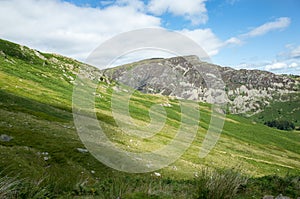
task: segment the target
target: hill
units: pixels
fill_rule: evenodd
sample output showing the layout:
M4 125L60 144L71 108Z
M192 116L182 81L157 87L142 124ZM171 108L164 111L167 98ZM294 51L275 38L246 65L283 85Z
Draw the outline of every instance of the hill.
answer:
M116 123L111 107L111 97L113 92L121 88L130 91L129 87L122 87L105 76L95 68L75 60L58 55L39 52L4 40L0 40L0 155L0 165L1 175L22 180L27 178L26 183L21 180L22 188L17 193L20 198L42 198L46 196L53 198L72 198L82 196L95 196L105 198L116 198L120 193L127 194L127 198L173 198L176 194L177 198L197 198L202 191L198 190L202 177L197 182L198 176L205 176L202 172L207 168L225 171L231 168L240 168L240 174L233 176L250 176L254 178L269 175L283 176L289 173L296 176L300 176L300 136L298 131L287 132L270 128L238 115L227 115L221 136L217 144L205 158L200 159L198 155L209 126L211 115L211 105L207 103L199 103L200 117L199 126L196 136L191 145L179 159L167 167L157 171L162 177L156 177L154 172L135 175L117 171L106 166L97 160L84 146L77 133L72 114L72 103L73 87L76 83L76 77L80 68L84 68L86 77L97 82L98 86L95 95L96 115L107 136L120 148L135 152L148 151L159 148L171 142L174 138L181 123L181 117L185 117L181 112L180 102L176 99L167 96L146 94L135 90L131 96L129 110L134 122L143 126L150 122L149 109L155 104L161 104L166 112L167 117L163 128L154 136L146 138L124 134ZM273 194L286 193L276 188L263 190L251 191L250 195L260 197L264 194ZM214 178L218 182L222 180L226 183L226 178L234 173L219 173L220 178ZM202 193L217 192L216 189L210 188ZM241 196L248 198L248 192L242 192ZM298 192L290 192L294 197ZM289 82L296 83L291 79L287 78ZM0 184L7 178L1 178ZM250 191L255 186L250 184Z
M281 111L277 104L282 102L291 104L288 109L289 118L299 126L298 115L299 112L296 107L299 107L300 95L300 82L297 80L298 76L278 75L265 71L240 69L239 71L229 67L224 67L200 61L197 56L186 56L184 57L176 57L165 59L153 59L145 60L117 67L104 70L104 74L113 79L135 88L145 93L158 93L163 95L179 97L185 99L194 100L211 103L213 102L212 93L221 92L220 96L228 106L228 112L235 114L242 114L247 116L251 116L262 113L256 116L260 118L270 119L270 117L263 117L263 115L269 115L269 111L265 112L263 111L271 109L275 112ZM218 81L222 82L222 86L216 86L211 84ZM279 117L273 114L275 119ZM265 122L265 120L261 119L259 121Z

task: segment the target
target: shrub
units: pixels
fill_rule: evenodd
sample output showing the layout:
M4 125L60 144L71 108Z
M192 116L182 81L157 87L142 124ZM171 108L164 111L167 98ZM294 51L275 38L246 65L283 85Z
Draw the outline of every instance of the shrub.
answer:
M281 130L291 130L295 129L295 127L294 123L286 120L271 120L273 121L268 121L264 123L266 125L270 127L274 127Z

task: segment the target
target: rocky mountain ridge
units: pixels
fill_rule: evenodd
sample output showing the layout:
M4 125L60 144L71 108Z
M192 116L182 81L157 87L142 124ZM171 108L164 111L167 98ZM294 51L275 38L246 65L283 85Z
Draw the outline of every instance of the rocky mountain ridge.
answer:
M145 60L117 67L104 70L103 73L108 77L146 93L160 94L170 96L191 100L203 101L210 103L227 103L231 113L240 113L253 114L262 111L262 109L273 101L283 101L288 99L292 96L299 97L300 85L299 81L295 78L290 77L286 75L277 75L271 72L256 70L248 70L244 69L238 70L228 67L223 67L205 62L200 61L197 56L187 56L183 57L175 57L166 59L158 58Z

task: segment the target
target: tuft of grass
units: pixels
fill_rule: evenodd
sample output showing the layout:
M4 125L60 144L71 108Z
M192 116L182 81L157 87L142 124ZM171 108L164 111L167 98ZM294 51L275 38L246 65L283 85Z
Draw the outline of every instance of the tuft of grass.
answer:
M205 168L201 170L201 172L197 178L196 176L196 181L198 188L197 194L196 198L200 199L228 199L232 198L236 195L239 188L247 183L247 177L244 176L239 172L233 169L229 169L218 171Z
M12 198L14 194L15 194L17 189L17 185L19 184L19 181L14 178L6 176L2 176L4 177L0 177L0 198L4 199L8 198Z
M54 198L54 197L49 188L47 184L46 186L44 182L45 180L46 179L41 179L36 181L23 179L19 181L18 189L14 197L18 199L18 198L23 199L27 198L36 199L45 199Z
M24 199L28 198L33 199L54 198L53 197L49 188L49 187L44 185L44 179L39 179L41 180L34 181L31 179L19 179L16 177L11 177L7 175L0 177L0 198L3 199Z

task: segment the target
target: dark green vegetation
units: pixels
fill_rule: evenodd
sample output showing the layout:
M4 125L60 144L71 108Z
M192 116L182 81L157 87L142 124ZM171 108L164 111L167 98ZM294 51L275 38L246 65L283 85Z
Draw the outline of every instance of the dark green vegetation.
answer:
M258 122L263 123L274 120L285 120L293 123L296 127L300 127L300 93L296 93L294 94L290 94L290 96L286 97L285 101L273 101L269 106L265 107L263 111L253 116L252 116L254 120Z
M290 122L286 120L271 120L273 121L268 121L264 123L266 125L270 127L274 127L281 130L294 130L295 128L295 127L294 123Z
M78 148L85 148L78 136L73 122L72 107L72 96L74 80L79 67L82 64L74 60L57 55L40 53L0 39L0 135L6 135L13 138L9 141L0 141L0 197L37 198L116 198L120 196L124 198L228 198L232 197L243 198L258 198L268 194L277 195L281 193L292 197L299 196L300 154L300 136L298 131L287 132L267 127L262 124L255 124L251 120L235 115L227 115L223 132L218 143L206 158L199 160L198 153L210 122L210 105L200 103L200 123L196 138L190 148L185 152L181 158L168 167L158 171L163 176L157 177L152 173L134 175L116 171L109 168L99 162L89 153L78 152ZM148 95L137 92L133 95L130 104L130 113L137 123L146 124L149 120L148 111L152 104L169 103L173 107L165 107L168 116L165 127L151 139L141 140L141 145L137 147L134 142L130 142L131 136L124 136L117 127L110 109L110 99L114 84L104 80L100 82L96 102L97 116L108 137L113 138L118 146L134 151L139 150L147 151L162 146L172 140L180 123L180 107L178 101L156 95ZM239 170L231 169L238 166ZM246 182L247 177L251 178Z

